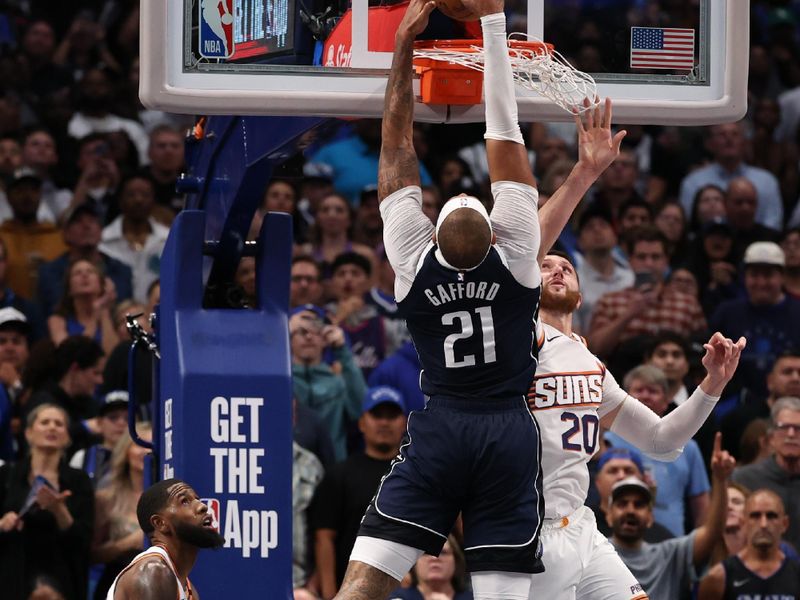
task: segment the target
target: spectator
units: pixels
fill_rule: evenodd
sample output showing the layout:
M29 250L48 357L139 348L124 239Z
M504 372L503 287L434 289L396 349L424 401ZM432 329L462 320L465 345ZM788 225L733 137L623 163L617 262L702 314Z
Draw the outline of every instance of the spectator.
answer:
M709 504L709 483L699 446L694 440L689 440L678 458L670 463L645 456L643 460L646 470L651 472L657 485L657 491L654 498L653 513L657 521L665 526L676 536L685 535L686 503L691 517L690 521L696 528L704 523ZM629 371L624 380L624 388L632 396L638 399L660 417L667 413L668 401L667 395L668 385L666 377L658 368L646 364ZM634 448L631 444L614 432L608 431L605 435L606 442L615 447Z
M413 344L410 340L404 342L397 350L387 358L375 369L371 373L368 379L368 385L372 387L384 385L392 387L401 392L408 412L424 409L425 399L419 385L419 379L421 368L418 355Z
M103 229L99 251L127 265L132 270L133 298L140 302L146 302L147 288L159 277L160 259L169 231L167 227L156 221L153 215L155 204L155 191L152 181L142 176L133 176L120 184L120 207L121 215Z
M747 248L744 258L744 277L746 297L725 302L718 306L710 319L711 328L721 332L726 336L744 336L748 341L748 346L744 349L734 381L757 397L766 397L766 377L775 360L782 352L795 346L800 338L800 303L783 292L783 274L785 263L783 251L773 242L755 242Z
M335 193L332 182L333 170L329 165L319 163L307 162L303 167L303 178L300 184L300 195L297 205L298 218L303 219L303 228L306 232L315 221L315 216L323 199Z
M581 285L581 303L573 317L577 330L581 332L588 331L591 316L597 302L603 295L625 289L633 285L634 277L632 270L614 251L617 247L618 238L614 230L611 214L603 210L589 209L582 214L578 222L577 232L578 236L577 244L581 253L576 258L576 269Z
M619 210L617 221L617 227L620 238L624 240L630 234L638 229L645 227L651 227L653 224L653 207L645 201L640 199L632 199L623 203Z
M353 205L357 204L361 190L368 185L377 185L378 164L381 128L381 121L376 119L359 119L354 124L352 134L324 146L311 157L312 162L327 165L331 170L334 188ZM432 183L430 176L422 163L418 163L422 185L428 185Z
M13 438L12 421L17 411L15 406L23 388L21 377L29 357L27 336L30 330L26 317L13 307L0 308L0 384L0 441L0 461L9 461L15 456Z
M706 223L716 220L724 220L726 216L725 199L725 191L719 186L712 184L708 184L699 188L692 199L692 209L689 227L690 231L698 234Z
M778 231L770 227L763 225L755 220L757 207L759 202L755 186L748 180L744 178L738 178L731 181L726 192L726 210L727 220L734 232L734 256L737 265L740 261L747 247L757 241L769 241L778 242L780 235Z
M65 600L82 600L86 597L89 543L91 535L93 507L92 487L85 473L67 466L63 459L65 451L70 443L70 420L63 408L50 404L44 404L29 412L26 422L25 436L30 450L29 456L18 462L0 467L0 534L0 579L3 583L3 597L9 600L26 600L38 575L51 576L64 590Z
M455 536L450 535L444 545L440 554L436 557L424 554L418 559L411 572L412 586L407 588L398 588L390 594L389 600L473 600L473 594L466 589L466 564L464 554Z
M37 216L41 200L41 179L31 174L24 173L18 175L7 187L8 199L13 213L13 217L0 225L0 236L7 252L7 282L14 292L28 298L32 297L37 284L37 269L42 262L54 259L65 249L59 229L52 223L40 221Z
M138 122L112 114L111 109L113 107L115 76L108 68L94 67L87 70L77 85L76 92L77 111L69 122L67 130L70 136L76 139L80 139L92 133L107 133L121 130L125 132L134 144L137 150L140 164L148 164L148 137L142 126Z
M123 431L122 435L114 446L109 470L104 487L95 493L96 503L93 540L91 546L91 556L93 563L100 563L105 566L94 592L94 600L104 600L111 585L119 572L144 548L145 540L137 519L136 507L144 488L145 455L149 453L147 449L134 443L127 431ZM137 427L137 432L144 441L152 441L150 425L141 422Z
M57 43L55 32L50 24L43 20L36 20L29 25L25 31L22 38L21 53L29 81L30 90L36 99L42 99L68 87L72 85L73 79L69 71L55 64L53 58Z
M649 480L649 474L645 473L641 455L638 451L620 447L612 447L602 452L597 462L594 483L597 494L597 503L591 506L596 518L598 529L603 536L611 536L611 530L607 516L611 501L611 491L615 484L630 477L634 477L643 481L648 480L649 487L654 487L657 483ZM650 543L655 543L674 537L670 531L654 519L644 532L644 540Z
M636 185L639 175L638 162L635 154L631 149L622 148L617 157L608 169L598 179L592 205L609 212L615 220L621 220L623 205L633 200L644 201L636 189Z
M612 499L607 518L613 530L611 541L620 556L651 600L673 600L687 594L693 575L693 569L703 569L722 534L726 517L727 495L727 478L736 461L721 449L719 438L716 442L712 466L713 481L712 500L708 517L704 524L687 535L653 544L643 541L643 534L653 517L651 492L649 487L640 480L631 478L618 482L612 490Z
M662 233L667 241L671 265L676 266L684 263L687 257L687 225L685 215L681 205L673 202L667 202L659 208L653 221L658 230Z
M95 390L102 382L103 351L95 341L82 336L71 336L56 347L52 359L52 366L47 374L52 378L33 393L24 406L23 418L27 420L29 415L41 404L53 404L65 410L69 419L69 437L72 443L67 446L67 458L71 457L77 450L91 446L95 441L97 430L97 423L95 419L98 413L98 407L93 397Z
M626 242L631 269L640 276L639 283L626 289L606 294L599 299L591 320L588 336L590 348L601 357L610 355L619 344L641 336L652 335L664 330L671 330L687 335L704 331L708 327L697 299L666 287L664 283L668 266L666 243L661 233L653 228L637 230Z
M645 357L645 362L661 370L665 377L667 382L666 399L668 404L679 406L690 396L684 382L689 372L688 345L683 337L673 332L666 331L657 335L653 341L652 345Z
M124 390L116 390L106 394L101 405L98 410L98 415L96 420L100 441L87 448L78 450L72 457L69 463L71 467L85 471L92 482L93 486L97 488L103 483L108 483L105 479L113 465L112 454L116 445L126 432L128 427L128 392Z
M768 490L757 490L750 495L744 508L744 533L747 544L737 553L724 559L721 563L713 567L700 583L698 600L722 600L729 597L796 598L800 595L800 566L796 561L788 560L780 546L781 537L786 531L790 520L785 511L783 503L778 495Z
M397 455L406 427L405 408L401 395L395 390L387 387L369 388L364 397L359 428L364 437L364 452L353 454L326 474L314 498L311 511L315 542L315 557L322 597L328 600L334 597L342 581L363 514L377 490L382 477L388 472L393 458Z
M53 179L52 172L59 162L59 157L55 140L47 129L38 128L30 130L25 136L22 147L22 165L31 171L42 180L42 197L40 210L47 209L53 216L54 222L60 218L69 205L72 194L71 190L59 188Z
M359 416L359 404L366 388L363 376L345 342L344 333L340 327L325 324L314 312L303 310L290 317L289 327L292 358L293 389L297 401L315 410L328 426L337 459L342 461L346 456L346 426L348 420L356 420ZM322 360L326 347L330 347L337 363L336 370Z
M724 189L737 178L746 178L754 186L758 200L756 220L759 224L775 229L780 229L783 224L783 206L779 184L775 176L766 170L748 165L744 162L746 145L742 122L710 126L707 131L706 147L714 159L708 166L693 171L681 182L680 201L687 215L693 212L692 203L696 193L703 185L714 184Z
M745 522L745 514L744 510L746 501L750 493L748 489L734 482L729 481L727 485L728 501L726 519L722 539L718 541L710 559L709 565L715 565L730 556L735 555L744 548L746 541L744 526Z
M255 257L246 256L242 256L234 276L234 283L238 286L242 293L242 307L255 308L257 303L256 282L256 264Z
M56 310L48 319L48 326L50 337L54 344L58 345L69 336L83 335L96 341L109 354L119 342L113 323L112 312L116 296L111 280L104 277L96 265L88 260L79 259L71 264L67 272L64 294Z
M766 488L777 494L782 500L788 514L795 516L800 514L800 452L800 399L792 397L778 399L771 409L771 443L773 452L772 456L760 462L740 467L733 473L733 480L750 489ZM784 538L796 548L800 547L800 518L791 518Z
M747 424L741 435L739 442L739 453L742 458L739 464L742 466L762 461L771 455L771 451L769 447L769 421L765 419L757 419Z
M737 270L738 259L734 251L735 233L727 222L719 218L714 218L703 225L699 236L694 241L689 251L689 267L697 278L701 303L708 315L723 301L736 298L740 292Z
M671 271L667 283L667 287L673 290L695 298L699 298L699 286L696 276L688 269L681 267Z
M312 257L305 255L298 255L293 258L292 263L290 279L290 309L307 304L316 305L321 304L322 298L321 270L318 264Z
M0 237L0 309L5 308L12 308L18 311L24 315L28 326L26 334L30 342L34 342L42 338L46 333L44 320L38 306L30 300L19 296L7 283L7 269L8 257L5 242Z
M379 209L379 203L377 186L367 186L360 192L360 201L355 213L355 224L353 238L356 242L377 250L383 248L383 223Z
M73 20L69 29L56 50L53 59L54 63L69 70L78 81L93 65L102 64L119 73L122 69L105 44L105 25L95 21L91 12L81 11Z
M177 212L183 208L183 198L176 190L176 184L184 165L184 137L179 131L168 125L159 125L152 130L149 135L148 153L149 163L141 172L152 181L155 191L155 199L154 218L165 225L169 225Z
M348 336L355 361L366 379L385 357L392 353L402 342L404 326L402 321L384 318L374 304L366 301L370 289L371 265L368 259L354 252L348 252L338 255L332 265L331 291L334 301L327 306L333 323L340 326Z
M289 180L273 178L268 183L260 206L254 219L254 228L251 228L251 234L257 235L261 227L260 223L268 212L282 212L293 216L293 232L295 245L307 242L308 224L299 214L297 208L297 192L293 184Z
M293 535L292 553L293 559L292 569L293 589L302 588L308 584L313 566L313 541L309 524L309 509L315 493L324 475L325 471L320 460L311 452L293 441L292 501L293 523L292 531Z
M800 228L794 228L785 232L780 244L785 256L784 283L784 289L788 295L800 301Z
M423 211L433 223L436 223L442 206L441 194L438 188L434 186L422 186L422 209Z
M22 152L20 143L16 137L8 136L4 136L0 138L0 179L7 180L13 177L15 171L21 167L22 163Z
M44 264L39 268L38 298L43 311L48 315L52 313L63 296L67 270L70 265L80 259L87 260L98 266L113 283L117 299L124 300L132 297L132 273L130 267L100 251L99 246L102 233L101 222L97 212L91 205L81 205L71 210L66 216L63 231L63 239L67 246L67 251L54 260Z
M68 211L73 210L84 203L90 205L98 215L102 223L107 223L116 217L118 208L116 199L116 195L121 176L119 168L112 155L112 150L108 134L94 133L84 137L78 142L77 165L80 173Z
M779 398L790 396L795 397L800 397L800 354L793 350L787 350L777 357L766 377L767 396L762 396L751 393L748 389L734 398L735 404L727 414L721 419L720 427L724 440L727 435L732 441L729 451L738 459L741 465L743 461L737 456L739 448L735 441L739 439L748 424L757 419L768 419L772 407Z
M293 398L293 440L304 449L313 453L321 463L326 471L335 464L336 460L333 445L327 424L321 418L314 409L298 402L296 398Z

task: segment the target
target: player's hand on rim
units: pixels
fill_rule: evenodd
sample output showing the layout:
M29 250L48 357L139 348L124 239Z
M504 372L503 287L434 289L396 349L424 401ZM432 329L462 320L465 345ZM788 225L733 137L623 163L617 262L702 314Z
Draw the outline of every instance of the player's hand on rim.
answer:
M408 35L415 37L424 31L428 24L429 17L435 6L434 0L411 0L407 8L403 18L398 28L397 35Z
M620 151L620 145L627 132L623 129L612 136L611 125L613 110L611 98L605 98L605 103L601 103L599 97L595 97L593 109L591 100L587 98L583 102L586 109L581 115L575 107L574 119L578 133L579 166L589 170L594 177L598 177L616 158Z

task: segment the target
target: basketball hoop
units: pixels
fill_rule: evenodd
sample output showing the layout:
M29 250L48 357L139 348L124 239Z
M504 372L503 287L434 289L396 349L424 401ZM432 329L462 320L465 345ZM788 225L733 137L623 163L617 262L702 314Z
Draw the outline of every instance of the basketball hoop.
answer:
M570 113L580 113L594 107L597 94L596 83L591 76L572 67L563 56L554 49L553 45L520 33L511 33L508 40L509 53L514 80L519 85L548 99ZM429 104L475 104L480 102L482 89L482 75L476 75L474 71L484 72L484 52L482 39L468 40L435 40L414 42L414 65L421 78L421 90L422 102ZM585 106L584 102L588 98L591 106Z

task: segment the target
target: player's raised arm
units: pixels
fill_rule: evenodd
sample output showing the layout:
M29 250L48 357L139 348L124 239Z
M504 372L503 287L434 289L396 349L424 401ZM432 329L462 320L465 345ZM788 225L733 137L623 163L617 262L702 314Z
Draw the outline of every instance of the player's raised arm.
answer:
M565 181L539 211L539 220L541 232L541 240L538 259L540 263L552 247L580 201L591 186L603 172L618 156L621 142L626 134L624 130L611 135L612 103L610 98L606 98L604 109L597 101L595 107L575 116L578 138L578 146L579 160Z
M395 37L395 46L392 65L386 88L382 126L382 140L379 163L378 178L378 190L380 200L405 187L420 184L418 161L413 145L413 120L414 100L412 90L413 66L413 43L416 36L424 30L435 4L432 0L411 0Z

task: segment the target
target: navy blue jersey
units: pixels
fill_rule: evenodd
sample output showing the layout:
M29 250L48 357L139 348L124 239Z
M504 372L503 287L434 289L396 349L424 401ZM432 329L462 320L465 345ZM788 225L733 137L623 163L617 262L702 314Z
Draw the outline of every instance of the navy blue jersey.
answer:
M481 265L472 271L456 272L443 266L435 259L435 246L429 250L408 294L398 305L400 315L405 318L423 369L421 384L423 392L430 396L441 395L474 399L505 398L526 395L536 364L536 347L533 336L533 324L538 312L540 288L527 288L518 282L503 262L497 249L493 247Z

